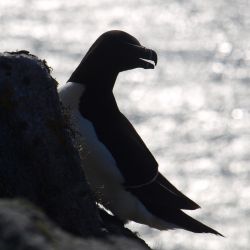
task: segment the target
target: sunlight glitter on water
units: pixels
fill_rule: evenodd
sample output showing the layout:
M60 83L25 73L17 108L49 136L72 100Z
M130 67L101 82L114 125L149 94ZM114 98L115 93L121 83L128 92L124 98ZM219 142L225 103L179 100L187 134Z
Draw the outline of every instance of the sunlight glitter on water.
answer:
M142 44L157 51L159 59L156 69L147 71L141 69L120 74L114 91L120 108L130 119L158 160L162 172L177 186L201 205L202 209L191 214L225 234L227 238L223 239L209 235L195 235L181 230L174 232L160 232L131 222L131 228L139 231L141 236L158 249L199 249L210 250L214 249L247 250L250 244L249 216L250 212L249 182L250 172L250 132L250 118L249 113L250 97L250 39L249 30L250 16L249 12L250 2L243 0L192 1L172 0L158 0L154 1L144 0L117 1L111 0L89 1L73 0L69 1L51 0L8 0L0 2L0 46L2 51L7 50L25 49L47 60L48 64L54 69L53 73L59 82L65 82L84 54L99 35L108 29L122 29L136 36Z

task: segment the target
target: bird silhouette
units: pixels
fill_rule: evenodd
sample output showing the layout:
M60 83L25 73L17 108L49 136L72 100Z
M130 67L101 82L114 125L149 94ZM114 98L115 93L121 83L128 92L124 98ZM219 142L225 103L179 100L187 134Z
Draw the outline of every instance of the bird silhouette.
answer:
M82 163L85 174L91 188L96 195L99 203L109 210L122 221L134 221L161 230L175 229L179 228L198 233L210 233L220 235L220 233L187 215L182 210L193 210L199 208L197 204L182 193L163 176L158 170L158 165L155 159L128 119L120 112L113 93L113 88L117 77L120 72L137 68L153 69L157 63L157 55L155 51L142 46L138 40L126 32L114 30L103 34L95 41L71 76L66 84L59 88L59 95L63 105L69 108L73 124L79 135L78 142L82 147L81 154Z

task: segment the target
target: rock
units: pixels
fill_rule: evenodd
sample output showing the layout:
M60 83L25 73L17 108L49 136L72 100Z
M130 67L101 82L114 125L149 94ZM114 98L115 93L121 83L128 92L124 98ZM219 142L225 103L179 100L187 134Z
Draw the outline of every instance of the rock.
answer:
M59 244L61 249L77 249L78 245L90 249L107 249L112 249L107 242L113 242L117 249L121 249L125 246L138 250L138 243L144 249L149 249L145 242L139 238L114 217L109 215L104 211L100 214L92 194L85 180L77 149L73 144L72 129L62 113L57 92L57 84L50 74L50 70L45 61L40 60L35 56L26 51L20 51L0 54L0 198L23 198L33 203L43 211L54 223L49 222L47 218L35 209L25 206L21 203L1 201L0 219L3 244L10 244L7 249L32 249L54 249L52 244ZM84 241L73 237L65 232L76 235L85 239ZM22 231L23 224L27 230ZM85 240L90 237L95 240ZM35 231L32 235L30 231ZM58 237L54 241L54 236ZM30 248L26 247L31 244Z
M85 181L84 175L80 166L78 153L72 144L70 136L66 125L62 116L57 93L56 82L50 75L50 70L44 62L26 52L22 51L18 53L5 53L0 56L0 122L1 126L0 133L0 197L25 197L39 206L56 222L64 229L76 234L85 235L101 234L101 229L100 222L97 215L97 209Z
M21 200L0 200L0 249L17 250L53 250L57 249L64 250L81 250L85 249L92 250L96 250L100 249L105 250L125 250L129 249L140 250L145 250L145 248L140 244L128 239L120 237L111 237L103 239L101 238L95 238L82 239L66 233L64 232L54 224L37 208L27 201Z

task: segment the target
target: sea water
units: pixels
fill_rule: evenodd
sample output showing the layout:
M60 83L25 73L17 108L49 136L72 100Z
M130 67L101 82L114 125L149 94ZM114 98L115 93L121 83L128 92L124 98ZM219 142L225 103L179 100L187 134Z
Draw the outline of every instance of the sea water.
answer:
M53 76L61 83L65 82L96 38L105 31L113 29L121 29L135 36L143 45L153 49L158 53L159 61L154 71L138 69L120 74L115 87L115 95L120 108L132 122L158 161L161 171L170 181L191 198L201 205L202 209L188 213L224 234L226 238L205 234L195 234L182 230L161 232L132 222L128 226L139 233L154 249L181 250L195 249L212 250L248 250L250 243L250 187L249 183L250 173L250 0L220 0L212 1L190 0L105 0L0 0L0 52L25 49L46 60L53 69Z

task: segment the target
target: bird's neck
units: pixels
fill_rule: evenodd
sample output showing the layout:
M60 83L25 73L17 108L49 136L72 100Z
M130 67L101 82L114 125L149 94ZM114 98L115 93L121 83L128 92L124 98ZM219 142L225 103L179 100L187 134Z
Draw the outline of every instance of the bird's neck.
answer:
M82 84L84 87L84 91L81 95L80 108L81 113L85 116L90 118L94 115L103 113L111 115L115 114L119 110L116 103L113 93L113 88L118 75L118 71L117 73L113 71L109 67L109 70L105 69L105 67L101 68L100 67L90 68L82 62L77 69L73 73L68 81L71 82L76 82Z
M115 82L119 73L114 70L115 69L111 69L104 65L103 67L98 66L94 67L89 67L87 63L83 60L77 68L73 73L69 79L68 82L76 82L84 84L88 91L92 91L97 93L100 92L112 92Z
M97 115L100 117L105 114L107 116L112 116L116 114L119 110L115 99L113 93L113 88L118 74L109 74L105 73L99 74L97 73L91 77L86 77L81 83L85 86L85 90L81 97L80 106L80 110L82 114L91 120L96 118L93 116Z

